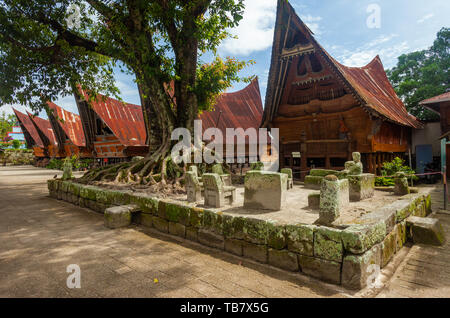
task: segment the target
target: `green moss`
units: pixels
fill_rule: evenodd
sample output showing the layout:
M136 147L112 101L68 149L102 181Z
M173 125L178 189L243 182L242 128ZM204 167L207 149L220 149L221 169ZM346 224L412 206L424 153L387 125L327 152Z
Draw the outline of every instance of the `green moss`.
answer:
M343 254L343 246L341 237L342 231L335 229L323 227L318 227L314 232L314 256L324 259L338 262L342 262Z
M368 250L373 246L383 240L386 234L386 224L382 221L371 225L354 225L349 227L342 231L341 236L344 247L345 250L355 254L360 254Z
M185 225L189 225L190 209L189 207L183 206L173 203L166 203L165 208L166 216L169 221L182 224Z
M142 212L151 214L156 215L157 215L158 209L158 199L147 196L141 195L132 195L130 198L130 203L138 205Z
M191 208L190 215L189 213L190 221L189 220L191 227L199 228L201 227L203 223L204 209L193 207L195 208Z
M216 212L218 213L208 210L204 210L203 215L203 221L202 228L213 232L217 234L222 235L223 233L223 222L221 212Z
M309 256L313 256L313 249L314 231L317 226L311 225L297 224L299 225L286 225L286 239L289 250L300 254Z
M280 250L286 247L286 226L284 225L278 225L273 223L267 222L266 225L268 230L268 234L267 243L269 247Z
M267 222L263 220L254 219L246 218L243 226L244 240L251 243L260 244L266 244L268 237L268 231Z

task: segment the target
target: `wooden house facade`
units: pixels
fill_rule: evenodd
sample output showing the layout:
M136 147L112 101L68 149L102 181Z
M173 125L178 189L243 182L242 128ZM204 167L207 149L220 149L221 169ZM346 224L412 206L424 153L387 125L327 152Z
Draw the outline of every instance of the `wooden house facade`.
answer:
M269 128L280 128L280 166L293 168L296 178L303 178L311 168L343 169L345 161L349 160L353 151L361 152L365 170L372 173L379 173L383 162L392 159L394 155L402 155L409 150L411 129L421 127L421 123L413 116L409 114L389 82L379 56L375 57L370 63L363 67L347 67L336 61L316 40L312 32L297 15L291 5L286 1L278 1L277 13L271 63L262 126Z
M75 97L82 124L82 128L86 137L86 147L94 158L100 159L101 164L110 164L128 160L135 156L147 156L149 149L146 143L146 133L143 115L141 107L137 105L122 102L112 98L101 95L97 96L96 100L89 101L89 94L81 89Z

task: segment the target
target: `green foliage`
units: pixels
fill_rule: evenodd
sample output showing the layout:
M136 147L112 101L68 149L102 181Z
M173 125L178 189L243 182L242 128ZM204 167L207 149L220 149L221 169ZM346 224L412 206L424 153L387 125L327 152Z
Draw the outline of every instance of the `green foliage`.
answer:
M396 156L391 162L384 162L383 167L381 171L382 177L377 177L375 180L375 186L394 186L394 179L390 176L394 176L396 172L404 172L407 176L409 180L418 180L418 177L414 176L415 171L405 164L404 160Z
M12 127L15 125L16 121L16 119L14 115L10 114L8 115L3 111L0 116L0 141L1 141L6 137L7 133L12 131ZM0 80L1 82L1 78Z
M0 7L0 104L21 104L29 106L34 110L46 108L45 101L72 94L77 82L94 96L99 92L118 97L118 90L115 84L113 73L114 66L129 74L134 74L144 101L149 100L157 115L163 114L156 125L169 120L179 124L186 120L186 114L193 114L210 109L219 93L231 86L233 81L243 80L236 74L249 63L228 58L224 61L217 57L213 63L203 65L198 63L198 56L209 52L215 57L217 49L223 40L230 36L227 30L237 26L243 15L244 0L181 0L159 1L40 0L31 2L22 0L5 0ZM74 5L78 5L81 19L79 27L68 27L67 18L73 13L67 9ZM173 108L173 99L166 93L164 83L175 82L174 96L178 106Z
M12 143L12 147L15 149L19 149L21 145L21 141L19 140L13 140Z
M438 32L437 37L432 46L428 49L414 52L402 55L398 58L397 66L387 71L388 76L393 86L400 98L404 101L405 105L410 113L423 120L431 120L440 118L437 115L419 105L419 101L444 93L450 86L450 28L443 28Z
M80 158L76 155L71 156L73 157L62 159L52 158L47 165L46 168L50 169L63 170L63 168L64 160L69 159L72 165L73 170L82 170L90 168L94 161L93 159L85 158Z

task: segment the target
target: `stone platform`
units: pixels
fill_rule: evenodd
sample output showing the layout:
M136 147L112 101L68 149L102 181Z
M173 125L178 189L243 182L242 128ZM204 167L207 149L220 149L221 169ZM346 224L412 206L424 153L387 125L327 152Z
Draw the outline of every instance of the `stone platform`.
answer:
M340 284L347 288L358 289L364 288L367 284L368 266L374 264L382 268L387 265L394 255L406 241L406 218L411 215L424 216L431 212L430 205L430 197L426 191L399 197L387 192L376 192L374 197L363 201L350 203L331 227L315 225L319 212L308 208L308 195L312 191L298 186L287 192L287 207L277 212L267 212L243 209L243 188L238 189L237 200L233 205L218 209L205 208L201 203L187 203L185 196L177 198L161 199L140 193L111 190L59 180L48 180L48 188L52 197L74 203L103 213L109 206L133 204L138 206L141 211L133 216L134 222L155 228L159 231L177 236L290 271L299 271L331 283Z

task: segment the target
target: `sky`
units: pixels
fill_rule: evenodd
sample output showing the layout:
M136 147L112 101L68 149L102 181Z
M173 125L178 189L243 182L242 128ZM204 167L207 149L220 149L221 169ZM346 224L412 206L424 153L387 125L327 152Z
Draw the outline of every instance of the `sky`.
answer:
M317 40L329 53L341 63L348 66L364 66L379 54L386 70L396 65L397 57L403 54L428 48L432 45L438 31L443 27L449 27L450 1L445 0L326 0L289 0L296 12L314 33ZM270 62L276 11L276 0L245 0L246 7L243 19L238 27L230 31L238 39L228 39L219 47L218 54L223 57L229 56L244 60L254 60L255 64L241 71L241 76L258 75L263 103L265 98ZM117 69L115 74L117 85L121 92L122 99L126 102L140 105L137 88L131 76L122 73ZM68 96L54 102L69 111L78 113L74 98ZM231 92L244 88L246 83L237 83L227 91ZM12 113L11 105L0 106L0 112ZM19 110L24 111L26 107L14 104ZM47 118L42 111L40 117ZM203 57L207 63L208 56Z

